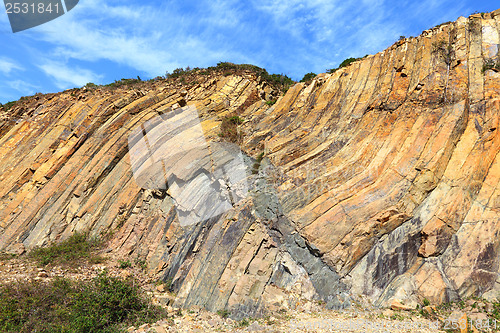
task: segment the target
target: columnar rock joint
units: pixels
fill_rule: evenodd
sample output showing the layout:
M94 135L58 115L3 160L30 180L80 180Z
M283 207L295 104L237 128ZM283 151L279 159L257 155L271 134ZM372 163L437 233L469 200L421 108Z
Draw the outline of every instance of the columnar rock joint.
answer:
M114 231L109 247L119 254L146 260L150 272L170 281L177 294L175 303L181 306L200 305L212 310L228 308L239 314L258 313L277 304L291 303L291 292L312 299L323 299L331 307L345 307L358 294L370 295L381 306L389 306L394 300L412 306L426 298L435 304L474 295L495 298L500 291L499 263L500 229L500 72L487 64L499 61L500 11L475 15L425 31L421 36L399 41L385 51L364 58L331 74L320 74L308 84L297 83L271 107L264 98L277 94L250 73L230 75L201 75L189 86L160 81L134 89L70 91L32 98L0 118L0 249L19 252L66 238L75 231L89 231L92 236ZM215 146L224 139L218 136L221 120L236 114L243 120L241 149L248 195L224 211L194 225L181 226L172 193L147 188L134 178L128 144L131 133L145 123L184 107L196 108L205 140ZM202 198L204 187L193 186L184 198ZM189 124L180 129L189 141L192 128ZM224 161L225 153L216 156Z

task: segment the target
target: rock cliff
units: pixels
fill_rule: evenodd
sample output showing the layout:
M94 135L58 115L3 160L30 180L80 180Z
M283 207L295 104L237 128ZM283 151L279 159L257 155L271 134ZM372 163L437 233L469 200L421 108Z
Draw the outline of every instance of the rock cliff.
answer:
M438 303L475 295L495 298L500 291L500 138L499 131L500 107L500 10L486 14L477 14L424 31L419 37L400 40L385 51L368 56L330 74L321 74L309 82L296 84L274 102L280 92L251 72L193 73L187 85L176 79L116 89L77 89L49 95L37 95L19 103L0 117L0 250L17 253L66 238L76 231L89 232L91 236L109 235L109 250L117 255L146 261L149 272L167 281L176 295L173 304L184 307L196 305L212 310L229 309L235 317L256 314L284 303L294 304L294 295L324 301L331 308L347 307L361 295L369 296L377 306L388 306L394 299L411 305L426 299ZM229 133L220 131L227 124Z

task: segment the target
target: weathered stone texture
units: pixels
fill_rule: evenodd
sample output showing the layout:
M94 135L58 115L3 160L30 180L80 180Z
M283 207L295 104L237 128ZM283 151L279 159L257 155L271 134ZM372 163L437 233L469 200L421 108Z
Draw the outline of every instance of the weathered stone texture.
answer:
M475 15L425 31L420 37L401 40L383 52L371 55L333 73L319 75L309 84L297 83L271 107L264 102L277 93L251 75L205 76L201 83L185 87L159 81L141 90L89 91L41 96L0 121L0 249L28 249L67 237L74 231L85 230L94 235L114 231L109 247L115 252L146 260L149 271L171 281L178 306L200 305L212 310L228 308L239 314L257 313L286 300L290 291L311 299L324 299L331 308L348 306L351 295L364 294L373 297L378 305L390 306L394 301L413 304L426 297L432 302L442 302L472 295L493 296L500 291L499 265L500 231L500 73L494 69L482 70L485 59L498 60L500 14L494 12L483 17ZM240 128L250 194L225 213L187 228L180 226L171 192L140 188L132 175L128 145L129 135L143 123L185 105L197 108L205 137L210 143L222 140L217 136L222 118L237 113L244 121ZM208 194L194 188L186 196L194 200ZM188 180L195 176L187 167L179 170ZM192 139L189 126L182 129L186 140ZM230 158L222 153L216 157L223 164ZM263 151L265 158L261 163L254 160Z

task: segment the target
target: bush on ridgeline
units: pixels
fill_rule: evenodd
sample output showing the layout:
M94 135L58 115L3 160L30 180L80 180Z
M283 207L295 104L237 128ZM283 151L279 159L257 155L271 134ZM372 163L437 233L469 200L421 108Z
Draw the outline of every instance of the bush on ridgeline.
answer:
M8 111L18 102L16 101L11 101L6 103L0 106L2 106L4 110L4 111Z
M363 56L365 57L357 58L353 58L351 57L344 60L343 60L337 68L329 69L326 71L329 73L333 73L342 68L347 67L353 63L354 62L362 59L368 56L368 55Z
M95 84L91 82L87 83L85 86L85 88L90 89L94 89L98 88L98 85Z
M285 92L296 82L287 76L283 74L269 74L266 69L254 65L248 64L236 64L229 62L219 62L216 66L212 66L205 69L209 72L221 72L227 74L227 73L240 74L245 71L251 72L274 87L284 92Z
M131 79L123 78L119 80L116 80L113 82L106 85L105 84L106 87L115 88L126 86L131 86L142 82L143 81L139 79L141 78L135 79Z
M305 74L303 78L299 81L302 82L307 82L315 78L317 74L316 74L312 72Z

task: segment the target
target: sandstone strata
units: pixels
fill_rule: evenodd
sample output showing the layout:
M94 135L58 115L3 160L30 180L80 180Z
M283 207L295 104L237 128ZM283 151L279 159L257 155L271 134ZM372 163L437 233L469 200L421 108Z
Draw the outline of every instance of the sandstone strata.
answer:
M203 76L194 84L187 86L162 81L135 89L72 91L37 97L14 110L0 122L0 250L19 252L66 238L75 231L90 231L91 235L113 232L109 247L118 254L146 260L149 271L169 281L176 294L175 305L187 307L195 305L214 311L226 308L240 315L255 314L288 301L286 290L292 290L310 299L324 300L330 308L347 307L358 294L370 296L379 306L389 306L395 300L411 306L425 298L436 304L473 295L495 297L500 290L499 264L500 228L500 134L500 73L495 69L483 69L484 60L498 60L500 13L479 14L425 31L421 36L399 41L385 51L364 58L331 74L319 74L311 83L297 83L272 106L265 102L277 93L250 73ZM220 123L225 117L237 114L243 119L241 147L247 193L231 203L233 208L196 224L181 227L172 190L141 187L133 176L128 138L140 125L182 107L196 107L208 147L217 146ZM229 151L211 152L198 158L198 169L210 174L214 159L228 172L234 169ZM184 184L200 177L188 162L176 166L174 184ZM210 197L206 187L192 186L181 195L194 208L197 198ZM196 140L188 123L180 129L183 140Z

